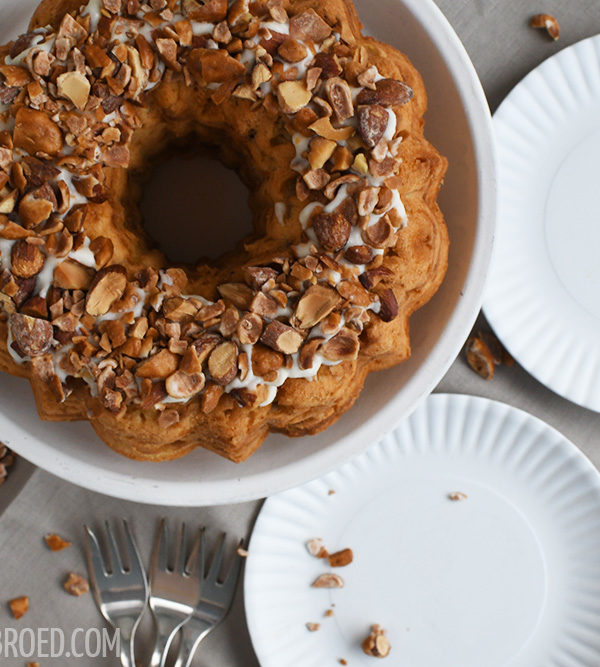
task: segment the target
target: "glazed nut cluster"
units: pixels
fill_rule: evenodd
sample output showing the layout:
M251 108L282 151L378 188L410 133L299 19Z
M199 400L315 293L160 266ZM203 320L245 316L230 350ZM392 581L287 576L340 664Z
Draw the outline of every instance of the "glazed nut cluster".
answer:
M74 14L65 15L55 33L48 28L32 31L15 40L0 69L0 306L8 320L10 351L16 361L30 361L33 375L63 401L72 390L70 377L84 380L106 409L121 416L129 405L160 410L160 423L166 427L179 421L179 412L167 403L201 397L203 412L212 412L225 390L245 406L266 406L285 377L316 373L321 365L356 360L362 331L375 316L387 323L398 316L398 303L391 285L393 275L384 262L406 220L398 195L386 182L398 172L400 139L395 135L396 107L410 103L412 91L406 83L381 76L366 52L342 26L331 26L312 9L290 16L283 0L260 2L216 0L94 0ZM186 294L187 275L180 268L132 270L113 261L114 245L109 237L88 235L86 219L93 207L107 201L106 168L127 168L131 136L141 124L140 112L151 89L163 81L180 82L209 96L216 109L224 103L264 109L272 120L280 119L295 155L290 164L303 231L297 244L259 266L243 266L243 281L220 284L211 301Z

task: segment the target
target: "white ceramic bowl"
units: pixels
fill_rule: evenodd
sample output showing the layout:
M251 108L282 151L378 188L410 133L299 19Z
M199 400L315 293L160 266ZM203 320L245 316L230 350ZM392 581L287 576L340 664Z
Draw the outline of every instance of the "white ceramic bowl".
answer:
M412 319L412 358L394 369L371 375L356 405L333 426L320 435L295 440L273 434L248 462L236 465L200 449L178 461L158 464L132 462L115 454L100 441L88 424L44 423L38 419L28 383L5 375L0 376L0 437L16 451L47 471L87 488L121 498L156 504L198 506L242 501L267 496L318 477L357 454L386 433L436 386L458 353L478 313L493 240L496 188L490 115L485 97L474 69L460 41L436 5L430 0L355 0L366 31L406 52L425 78L431 104L427 117L427 136L451 161L441 199L451 236L450 269L438 295ZM3 0L0 10L0 44L25 27L36 0Z

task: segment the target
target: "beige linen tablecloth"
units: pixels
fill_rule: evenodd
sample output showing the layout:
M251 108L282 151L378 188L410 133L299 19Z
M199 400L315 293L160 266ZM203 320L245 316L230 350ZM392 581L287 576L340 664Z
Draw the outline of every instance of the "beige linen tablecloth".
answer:
M168 510L115 500L86 491L38 470L17 499L0 519L0 629L15 625L5 603L10 598L27 594L31 601L31 610L18 627L61 627L67 632L76 627L104 627L91 597L73 598L60 589L66 574L72 570L86 574L80 546L82 542L82 522L110 516L125 516L132 521L141 549L149 555L157 517L162 515L225 530L234 536L248 536L261 503L194 510ZM600 32L600 8L595 0L438 0L439 5L462 38L480 76L493 110L516 83L530 70L556 51L583 38ZM599 416L567 402L538 384L519 367L501 368L493 382L487 383L471 372L461 356L439 386L438 391L477 394L504 401L530 412L556 427L575 443L599 466L600 460ZM258 663L253 652L244 619L242 594L240 589L231 616L203 645L194 662L197 667L256 667ZM526 24L530 15L543 11L555 14L561 21L562 38L556 45ZM74 547L60 553L50 554L42 540L47 532L56 532L74 540ZM118 660L62 659L54 661L47 659L40 660L42 665L118 665ZM26 660L0 659L2 666L24 665ZM150 637L147 617L141 632L142 637Z

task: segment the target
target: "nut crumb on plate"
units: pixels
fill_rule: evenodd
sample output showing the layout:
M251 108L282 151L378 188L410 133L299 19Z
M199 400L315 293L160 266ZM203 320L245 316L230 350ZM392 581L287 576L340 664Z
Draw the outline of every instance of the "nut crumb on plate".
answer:
M552 15L542 13L533 16L530 21L530 25L532 28L545 29L550 37L556 42L560 37L560 26L558 20Z
M460 501L465 500L469 497L464 493L459 491L455 491L448 494L448 499L452 501Z
M339 575L332 573L323 573L312 583L312 587L319 588L344 588L344 580Z
M44 539L49 549L54 552L62 550L71 546L71 542L64 539L58 535L53 533L45 536Z
M378 625L376 624L371 627L371 632L362 643L362 649L365 654L373 657L382 658L386 657L390 654L391 647L390 643L385 634L386 631Z
M328 551L324 548L323 543L321 538L312 538L306 542L306 546L307 550L311 556L318 558L324 558L328 556Z
M331 567L344 567L352 563L353 559L353 551L348 548L344 549L328 555L329 563Z
M9 601L9 606L12 614L15 619L18 619L24 616L27 612L29 608L29 600L28 596L24 596L16 598Z
M334 614L334 613L333 609L330 608L325 611L324 616L328 618L333 616Z
M319 623L307 622L305 625L309 632L315 632L319 630L320 629L320 625Z
M339 662L342 665L346 665L348 664L346 660L342 658L341 659L340 657Z
M87 581L82 577L74 573L70 573L67 579L63 584L66 591L70 594L78 597L89 592L89 585Z

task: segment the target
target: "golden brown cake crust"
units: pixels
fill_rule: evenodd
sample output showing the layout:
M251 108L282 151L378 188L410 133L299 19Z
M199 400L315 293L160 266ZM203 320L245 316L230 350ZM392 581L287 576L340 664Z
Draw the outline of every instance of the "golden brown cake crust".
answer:
M35 311L35 290L24 300L15 294L14 260L15 227L24 223L14 214L0 214L0 239L10 239L12 266L3 257L0 297L6 316L0 323L0 371L30 378L41 418L53 420L88 419L101 438L114 450L133 459L159 461L180 457L199 445L237 462L247 459L271 431L296 436L315 434L333 423L356 399L369 372L395 366L410 355L409 317L437 291L447 268L448 236L436 199L448 164L423 136L426 95L421 78L406 56L393 48L363 35L351 0L295 0L252 4L272 33L259 35L272 81L252 90L252 71L238 71L236 80L212 78L210 60L218 49L206 39L218 36L221 49L253 31L251 13L241 0L230 6L226 25L213 21L219 32L190 39L185 24L165 29L199 12L218 11L221 0L199 5L193 0L156 0L148 12L158 33L143 32L151 45L158 85L118 110L133 127L125 141L126 122L114 143L129 146L126 161L102 144L91 161L102 165L100 172L83 165L79 174L96 178L97 188L86 200L83 231L89 240L110 239L110 258L103 260L104 241L92 245L96 263L82 283L56 289L57 279L44 297L46 312ZM257 236L216 263L173 269L144 233L136 207L138 179L151 160L177 140L192 134L211 147L252 187L250 200ZM309 49L334 55L340 71L326 74L332 57L294 71L294 49L305 50L304 41L282 38L272 47L281 10L289 17L310 17ZM52 323L54 335L78 352L78 359L61 357L62 373L55 374L56 352L45 344L28 356L18 348L21 324L45 328L38 320ZM76 68L98 84L101 67L115 68L87 45L95 41L106 51L106 41L86 36L57 71L46 94L53 100L57 77ZM89 158L89 147L67 137L65 115L104 117L111 104L98 111L101 90L93 85L78 112L76 92L62 92L62 105L55 109L63 137ZM78 0L43 0L32 18L31 29L49 24L62 31L69 11L86 27ZM47 86L44 76L33 75L9 105L7 121L21 108L36 108L34 82ZM307 292L322 300L334 298L334 307L311 328L306 326ZM97 350L88 352L93 373L80 369L85 336L63 321L71 306ZM120 298L111 302L108 316L92 297L103 276ZM258 313L262 332L261 340L245 346L240 341L240 320L254 322ZM338 218L326 208L343 187L355 210ZM10 45L0 49L0 100L8 87ZM58 200L51 218L26 228L43 240L49 258L46 228L57 219ZM297 372L315 352L322 363L313 377ZM227 373L248 374L248 361L257 381L250 385L228 381ZM342 119L346 80L353 89L352 116ZM273 284L260 282L246 267L268 266ZM360 252L368 255L360 264L348 251L352 239L361 239ZM193 294L218 306L212 321L203 302L180 297ZM332 119L325 130L309 128L318 117ZM194 386L192 397L180 398L182 380ZM0 197L18 186L12 171ZM143 292L144 309L151 300L157 308L139 311L136 297ZM304 89L296 109L297 87L280 85L298 80ZM99 31L117 17L104 9ZM326 186L347 175L352 176L330 194ZM18 191L19 213L22 199L34 187L29 182ZM301 212L316 201L303 232ZM234 69L238 52L232 45L226 66ZM114 76L134 63L127 52ZM319 77L306 100L307 76ZM64 222L81 247L80 230ZM316 146L330 156L322 165L316 154ZM104 1L113 12L122 2ZM0 152L9 142L0 133ZM340 35L324 50L331 33ZM308 151L297 153L292 140ZM407 225L399 218L404 204ZM147 364L164 351L159 363ZM124 40L139 49L139 40ZM346 127L353 136L339 137ZM236 20L247 21L243 32ZM235 369L227 367L233 353Z

